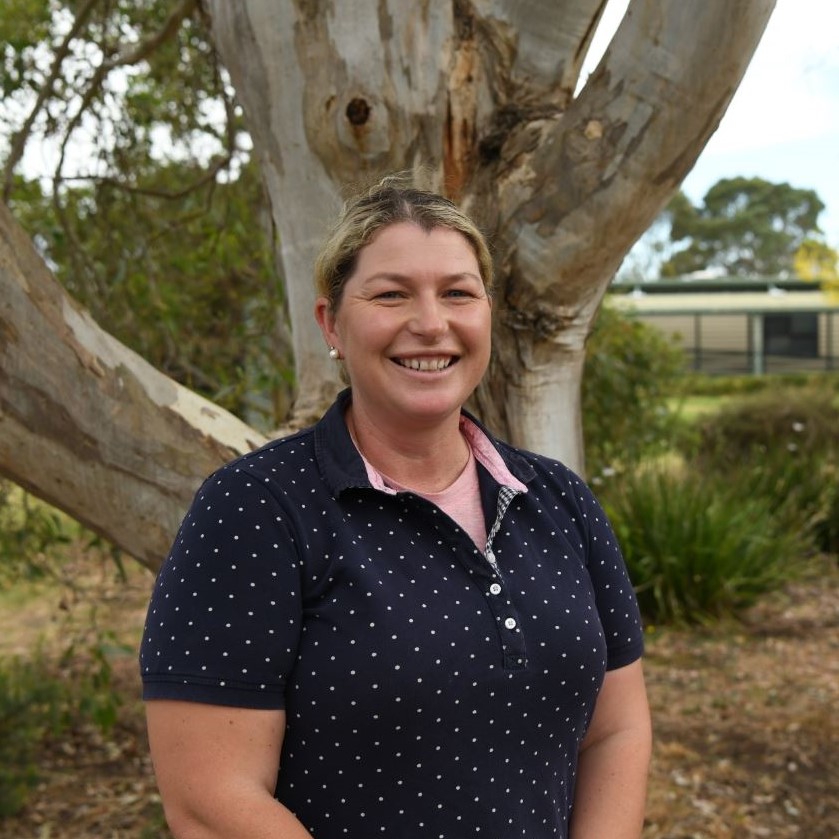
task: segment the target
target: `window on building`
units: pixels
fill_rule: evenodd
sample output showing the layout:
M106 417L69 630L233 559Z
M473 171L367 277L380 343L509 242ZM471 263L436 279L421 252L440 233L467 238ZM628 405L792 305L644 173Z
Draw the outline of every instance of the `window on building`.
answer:
M789 314L766 314L763 319L764 331L764 351L766 355L785 356L803 358L818 358L818 315L814 313L791 313Z

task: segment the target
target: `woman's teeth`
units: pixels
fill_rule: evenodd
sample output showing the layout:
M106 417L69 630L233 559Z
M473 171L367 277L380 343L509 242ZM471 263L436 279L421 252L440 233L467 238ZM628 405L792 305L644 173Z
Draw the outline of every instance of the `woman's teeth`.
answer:
M445 369L453 362L451 357L432 359L427 358L417 359L399 359L398 361L401 365L414 370L425 371L437 371Z

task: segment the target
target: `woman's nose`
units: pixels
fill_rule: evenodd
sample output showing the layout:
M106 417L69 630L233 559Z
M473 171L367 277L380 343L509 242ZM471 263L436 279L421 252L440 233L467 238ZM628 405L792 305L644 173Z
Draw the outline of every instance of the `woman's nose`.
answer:
M447 325L443 309L439 301L435 300L417 300L413 309L410 328L417 334L436 337L446 331Z

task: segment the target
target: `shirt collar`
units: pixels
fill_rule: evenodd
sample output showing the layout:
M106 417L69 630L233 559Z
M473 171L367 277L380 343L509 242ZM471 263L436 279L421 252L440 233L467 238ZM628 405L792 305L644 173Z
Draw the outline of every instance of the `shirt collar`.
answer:
M320 470L335 498L348 488L377 488L370 480L364 463L352 440L343 415L351 401L351 391L348 387L340 393L335 401L314 428L315 442L315 456ZM475 417L464 410L461 414L460 426L471 446L477 461L485 467L496 483L519 491L527 491L525 484L534 477L533 469L515 449L494 439Z

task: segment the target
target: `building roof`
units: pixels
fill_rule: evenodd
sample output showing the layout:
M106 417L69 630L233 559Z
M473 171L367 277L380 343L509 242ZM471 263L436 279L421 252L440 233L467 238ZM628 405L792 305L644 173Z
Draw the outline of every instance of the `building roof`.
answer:
M761 313L824 312L839 312L839 296L826 292L818 283L795 281L764 281L734 282L715 281L707 282L650 283L628 287L613 286L608 296L608 304L623 311L631 311L637 314Z

